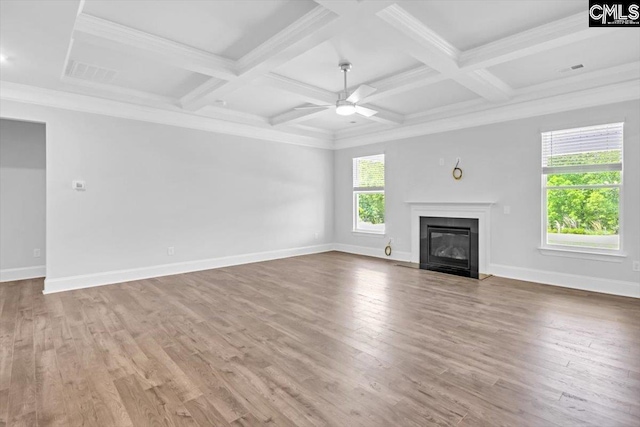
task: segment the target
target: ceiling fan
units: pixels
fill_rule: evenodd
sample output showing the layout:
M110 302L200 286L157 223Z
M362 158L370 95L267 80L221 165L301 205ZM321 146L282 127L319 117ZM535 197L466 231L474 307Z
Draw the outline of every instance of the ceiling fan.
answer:
M315 105L296 107L296 110L310 109L327 108L335 107L337 114L347 116L356 113L365 117L370 117L378 113L378 111L358 105L359 102L363 100L368 96L374 93L377 89L367 85L360 85L353 93L349 94L347 90L347 72L351 70L353 64L346 62L338 64L344 75L344 91L338 92L338 99L335 104L325 105Z

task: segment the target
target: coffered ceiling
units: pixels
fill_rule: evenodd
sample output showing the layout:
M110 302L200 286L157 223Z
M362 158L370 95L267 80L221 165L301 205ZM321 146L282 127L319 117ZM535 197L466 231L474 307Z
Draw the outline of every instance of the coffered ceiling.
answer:
M59 106L137 118L134 112L145 108L144 120L158 121L302 144L338 148L565 110L573 108L640 98L640 28L588 28L587 1L507 1L313 0L193 1L186 0L70 1L44 0L0 1L0 48L7 59L0 72L3 99L58 100ZM347 74L350 92L364 83L378 90L360 104L379 112L371 117L337 115L334 109L295 109L300 106L335 104L343 84L339 62L350 61L354 68ZM129 114L126 106L137 106Z

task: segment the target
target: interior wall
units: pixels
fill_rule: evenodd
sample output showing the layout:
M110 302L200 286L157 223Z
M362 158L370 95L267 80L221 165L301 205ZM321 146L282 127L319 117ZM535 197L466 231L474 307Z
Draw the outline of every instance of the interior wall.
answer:
M45 246L45 202L46 198L45 147L45 124L0 119L0 280L10 280L41 276L44 269L46 255ZM40 257L34 257L34 250L40 250Z
M361 248L361 253L371 249L382 255L389 238L393 238L394 253L409 255L411 250L410 233L410 208L406 201L495 202L491 215L491 263L495 271L511 268L520 269L523 273L541 271L640 283L640 273L632 271L632 261L640 259L640 110L639 101L628 102L425 136L341 150L334 152L335 184L335 237L338 244ZM537 250L541 243L541 131L605 123L625 120L624 149L623 228L624 250L628 256L618 263L543 255ZM352 233L352 157L384 153L386 161L386 237ZM452 171L458 156L464 173L463 179L457 181L452 178ZM504 214L504 206L509 206L511 214ZM439 166L439 158L444 158L445 166Z
M47 283L57 279L280 250L323 245L333 241L333 180L332 153L326 150L214 133L7 101L1 101L2 116L46 122L47 129ZM87 191L74 191L72 180L85 180ZM168 247L174 247L175 255L168 255Z

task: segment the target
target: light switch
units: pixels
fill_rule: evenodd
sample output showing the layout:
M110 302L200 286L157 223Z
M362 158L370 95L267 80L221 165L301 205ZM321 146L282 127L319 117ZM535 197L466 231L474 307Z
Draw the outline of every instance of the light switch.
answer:
M505 215L509 215L510 213L510 206L504 206L503 209L503 211Z

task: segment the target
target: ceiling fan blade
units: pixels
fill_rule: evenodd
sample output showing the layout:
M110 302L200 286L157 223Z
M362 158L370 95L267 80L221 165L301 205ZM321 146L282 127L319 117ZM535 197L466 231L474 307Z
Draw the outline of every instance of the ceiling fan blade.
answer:
M347 99L348 102L355 103L359 102L368 96L374 93L377 89L373 87L366 85L360 85Z
M370 117L378 113L378 111L368 108L356 105L355 108L356 113L357 113L365 117Z
M333 107L333 105L305 105L307 106L303 106L295 107L294 110L298 110L315 109L323 109L331 107Z

